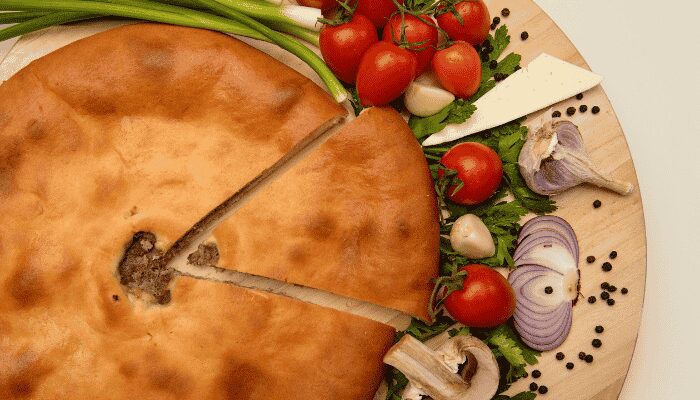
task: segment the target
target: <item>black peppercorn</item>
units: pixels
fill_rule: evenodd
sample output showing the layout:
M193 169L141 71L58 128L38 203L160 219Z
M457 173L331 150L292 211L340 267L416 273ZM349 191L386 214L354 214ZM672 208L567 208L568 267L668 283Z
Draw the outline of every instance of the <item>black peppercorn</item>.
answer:
M498 64L499 63L495 60L491 60L489 64L489 68L492 69L492 70L497 68Z
M528 39L529 37L529 36L528 32L524 31L525 32L522 32L520 36L523 41Z
M544 290L546 294L552 294L553 292L553 288L550 286L546 286Z
M508 17L510 14L510 10L507 8L505 8L501 10L501 15L504 17Z
M594 359L592 355L586 355L585 359L586 363L592 363Z
M496 24L492 23L490 26L490 30L495 30L497 26Z
M607 292L601 292L600 297L603 300L608 300L610 297L609 293Z
M556 355L556 359L561 361L562 360L566 357L565 356L563 352L558 352Z
M618 254L617 251L612 251L609 255L609 256L611 259L615 259L616 258Z
M586 259L587 263L594 263L596 259L595 257L591 255L592 256L587 256Z
M603 284L602 282L600 286L602 290L603 288L604 290L609 288L610 284L607 282L603 282Z
M509 76L506 74L501 73L498 73L494 74L494 79L498 82L506 79Z
M600 208L602 206L602 202L599 200L595 200L593 203L593 207L596 208Z
M530 383L529 387L530 391L535 391L537 390L539 386L538 387L537 383L533 382L531 383Z
M596 339L592 340L592 346L595 348L600 348L602 345L602 341L599 339Z
M606 272L610 272L611 271L613 267L611 263L607 262L604 262L602 266L602 270Z
M561 117L561 112L559 111L555 111L552 113L552 117L554 118L558 118Z
M541 377L541 371L537 370L533 370L531 374L533 378L535 378L536 379Z
M548 388L544 385L539 387L538 392L541 394L546 394L548 392Z
M628 289L626 288L622 288L621 290L621 294L625 295L628 294Z
M116 302L119 301L119 296L116 294L112 295L113 302L114 301Z
M570 362L566 364L566 368L570 370L574 369L574 363Z
M590 296L588 299L588 303L593 304L597 301L596 297L594 296Z
M489 54L484 52L485 53L481 53L481 60L482 62L486 62L489 61Z
M585 105L581 105L579 108L579 110L581 113L585 113L588 109L589 108Z
M607 300L607 304L610 306L613 306L615 304L615 300L611 298Z
M579 352L578 357L580 360L584 360L586 356L586 353L582 352Z
M575 114L576 110L574 107L568 107L566 111L567 115L569 116L573 116Z
M595 327L595 332L600 334L604 332L604 327L600 325L599 325Z
M582 100L583 98L583 93L580 93L576 95L576 99L578 100Z
M617 291L617 287L613 285L611 285L607 290L612 293Z
M598 114L600 112L600 108L597 106L593 106L591 111L592 111L593 114Z
M501 21L500 17L496 16L495 18L494 16L492 23L496 25L500 23Z

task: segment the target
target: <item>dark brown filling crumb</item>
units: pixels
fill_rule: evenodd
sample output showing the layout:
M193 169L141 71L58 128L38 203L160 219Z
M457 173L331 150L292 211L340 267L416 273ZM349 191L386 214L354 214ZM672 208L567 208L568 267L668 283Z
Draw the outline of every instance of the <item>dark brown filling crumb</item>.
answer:
M150 295L150 300L161 305L169 303L171 299L171 293L168 287L175 272L170 268L165 267L165 260L160 257L164 254L156 248L156 236L149 232L138 232L133 236L132 240L127 246L123 257L118 267L119 282L126 287L128 291L142 298L144 293Z
M188 256L188 262L191 264L199 267L216 266L218 263L220 255L218 248L215 243L204 243L199 245L198 250Z

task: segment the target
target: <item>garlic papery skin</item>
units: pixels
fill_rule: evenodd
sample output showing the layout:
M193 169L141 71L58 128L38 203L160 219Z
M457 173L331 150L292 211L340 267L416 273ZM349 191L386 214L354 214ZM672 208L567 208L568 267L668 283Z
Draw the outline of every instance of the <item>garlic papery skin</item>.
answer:
M519 158L520 171L527 184L534 192L544 195L555 195L583 183L588 183L611 190L622 195L629 195L635 187L630 183L613 179L598 170L591 160L585 149L582 137L577 126L569 121L561 120L555 122L549 121L545 122L542 127L529 133L528 138L521 151Z

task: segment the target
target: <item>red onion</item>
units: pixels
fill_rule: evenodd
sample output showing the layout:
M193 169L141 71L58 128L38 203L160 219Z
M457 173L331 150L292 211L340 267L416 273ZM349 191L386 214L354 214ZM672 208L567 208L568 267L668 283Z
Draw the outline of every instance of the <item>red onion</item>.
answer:
M536 350L545 351L557 348L567 337L572 326L573 305L578 295L578 285L579 281L578 262L579 248L575 233L569 224L561 218L552 216L539 216L525 224L518 239L518 247L514 255L515 264L518 268L510 274L509 281L516 295L516 309L514 315L515 327L526 344Z

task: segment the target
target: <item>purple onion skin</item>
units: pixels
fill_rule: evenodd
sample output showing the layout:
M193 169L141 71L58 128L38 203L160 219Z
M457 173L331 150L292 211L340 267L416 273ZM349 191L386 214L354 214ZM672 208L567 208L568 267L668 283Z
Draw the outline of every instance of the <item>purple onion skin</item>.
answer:
M563 237L569 245L565 246L573 253L576 263L579 259L579 249L577 236L569 223L561 217L548 215L535 217L524 224L520 232L518 239L519 244L526 238L543 230L551 230L550 234L555 232Z
M524 343L537 351L549 351L558 348L567 338L571 330L573 319L573 302L569 300L564 301L557 306L549 306L539 303L528 296L526 288L532 281L546 275L555 275L565 279L559 272L540 265L526 264L521 265L509 275L508 281L512 286L516 296L516 309L514 313L514 324ZM569 223L560 217L552 216L538 216L529 221L523 226L518 239L518 247L514 255L516 262L526 256L531 250L543 245L559 244L573 255L578 265L579 249L577 237Z

